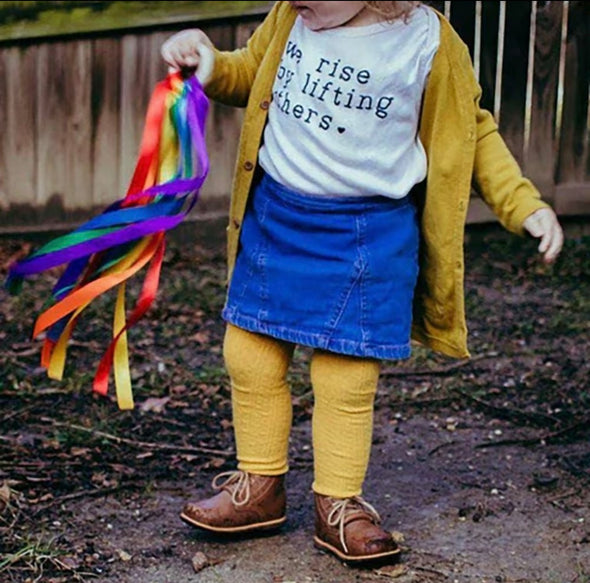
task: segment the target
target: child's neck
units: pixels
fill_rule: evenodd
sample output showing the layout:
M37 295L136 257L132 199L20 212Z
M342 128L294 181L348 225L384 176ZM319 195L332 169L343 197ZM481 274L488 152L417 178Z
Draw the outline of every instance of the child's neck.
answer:
M358 27L365 26L385 21L384 17L375 11L365 7L358 13L349 21L342 25L344 27Z

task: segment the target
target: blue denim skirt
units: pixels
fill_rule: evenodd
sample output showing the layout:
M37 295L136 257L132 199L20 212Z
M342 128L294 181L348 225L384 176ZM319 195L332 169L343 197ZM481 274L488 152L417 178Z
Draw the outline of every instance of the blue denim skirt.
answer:
M281 185L267 175L263 175L253 192L244 218L238 254L222 316L224 320L238 327L298 344L343 354L382 359L401 359L410 357L410 334L413 296L418 272L418 251L419 239L416 210L409 197L399 200L382 197L334 197L302 195Z

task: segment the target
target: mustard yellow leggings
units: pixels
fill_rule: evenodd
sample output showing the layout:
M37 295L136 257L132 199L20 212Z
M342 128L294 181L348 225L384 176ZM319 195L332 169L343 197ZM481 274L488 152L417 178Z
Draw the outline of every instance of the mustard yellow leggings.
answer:
M353 357L315 350L311 358L310 373L314 397L314 407L312 419L312 440L314 456L314 481L312 487L316 493L342 498L360 495L369 462L373 425L373 404L379 376L379 364L377 360ZM280 475L288 471L288 443L292 420L292 405L290 389L286 379L294 348L293 344L228 325L224 342L224 357L231 382L233 419L239 469L250 473L266 475Z

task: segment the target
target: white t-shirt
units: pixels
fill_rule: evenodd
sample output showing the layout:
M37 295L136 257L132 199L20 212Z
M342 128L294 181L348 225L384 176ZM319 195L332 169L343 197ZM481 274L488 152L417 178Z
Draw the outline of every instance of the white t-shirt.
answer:
M281 61L273 87L273 97L259 157L260 166L273 178L285 186L303 194L342 196L379 194L393 198L402 198L426 176L427 160L417 132L424 88L440 38L440 22L432 10L422 5L414 10L407 22L401 20L358 27L342 27L316 32L305 27L299 17L295 21Z

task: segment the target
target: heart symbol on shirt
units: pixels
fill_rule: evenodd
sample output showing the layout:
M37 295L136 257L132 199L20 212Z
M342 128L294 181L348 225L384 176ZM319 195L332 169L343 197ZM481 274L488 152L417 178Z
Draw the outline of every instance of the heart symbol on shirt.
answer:
M337 127L337 132L341 134L345 132L345 128L343 127Z

